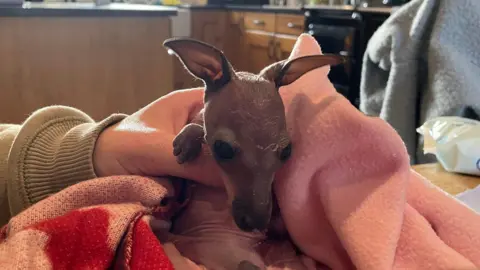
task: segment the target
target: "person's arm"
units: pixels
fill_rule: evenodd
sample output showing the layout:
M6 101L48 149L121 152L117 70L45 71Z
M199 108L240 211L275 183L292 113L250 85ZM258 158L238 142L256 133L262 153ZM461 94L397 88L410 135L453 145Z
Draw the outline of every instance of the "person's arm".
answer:
M0 138L0 177L6 190L8 201L4 200L0 206L2 209L4 204L8 204L11 216L15 215L29 206L50 195L78 182L96 177L92 160L93 152L97 138L103 129L122 120L126 116L118 114L113 115L98 123L84 113L76 109L62 106L54 106L41 109L32 114L21 126L14 125L3 131Z

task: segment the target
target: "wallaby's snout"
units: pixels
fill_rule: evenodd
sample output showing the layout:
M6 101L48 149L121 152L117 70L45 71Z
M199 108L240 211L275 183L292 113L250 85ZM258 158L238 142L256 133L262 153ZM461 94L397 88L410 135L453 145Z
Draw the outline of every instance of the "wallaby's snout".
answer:
M292 152L292 145L286 129L285 111L278 89L282 86L290 84L311 70L328 65L335 65L343 62L343 57L335 55L313 55L275 63L266 68L257 75L246 72L236 72L223 53L212 46L196 40L185 38L165 40L164 45L175 53L190 73L205 82L205 105L202 117L184 127L174 140L174 153L179 163L192 160L201 153L201 143L206 142L225 176L225 185L232 205L232 214L238 227L244 231L263 230L267 228L271 216L272 202L272 186L275 173L289 158Z
M271 194L259 194L260 196L265 198L235 198L232 203L232 214L236 224L241 230L246 231L251 231L256 230L263 231L267 229L271 216L272 203Z

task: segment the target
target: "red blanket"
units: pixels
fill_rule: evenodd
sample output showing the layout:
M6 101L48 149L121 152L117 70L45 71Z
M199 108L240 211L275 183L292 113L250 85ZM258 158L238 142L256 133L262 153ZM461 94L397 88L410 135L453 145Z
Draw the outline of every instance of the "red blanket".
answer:
M173 196L169 181L142 177L112 177L87 181L68 188L36 204L12 219L8 225L2 228L0 239L0 269L105 269L109 268L122 269L174 269L150 225L152 220L168 220L174 211L175 203L164 204L161 199Z

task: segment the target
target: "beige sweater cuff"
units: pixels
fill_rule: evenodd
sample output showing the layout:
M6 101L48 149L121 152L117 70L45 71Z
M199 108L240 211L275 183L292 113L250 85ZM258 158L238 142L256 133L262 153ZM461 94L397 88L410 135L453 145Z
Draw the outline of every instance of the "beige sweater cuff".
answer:
M96 124L87 114L73 108L60 106L54 106L41 109L28 118L15 139L10 152L8 162L8 177L7 189L11 215L15 215L24 209L48 196L76 183L96 177L92 161L95 143L101 131L107 127L123 119L125 115L115 114Z

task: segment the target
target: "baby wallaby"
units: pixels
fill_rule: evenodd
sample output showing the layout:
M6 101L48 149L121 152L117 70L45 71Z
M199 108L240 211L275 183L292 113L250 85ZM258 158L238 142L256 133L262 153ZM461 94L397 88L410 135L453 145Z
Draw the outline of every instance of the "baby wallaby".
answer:
M233 218L237 226L244 231L265 230L269 224L272 210L272 185L276 171L288 160L292 152L292 145L287 131L284 106L278 88L292 83L309 71L328 65L336 65L343 62L343 57L335 55L316 55L281 61L268 66L258 74L243 72L236 72L223 53L211 45L188 38L173 38L165 41L163 45L174 53L192 75L204 81L205 86L204 107L199 116L183 128L173 141L174 153L179 163L191 161L200 154L203 142L207 144L216 161L221 169L231 208Z

